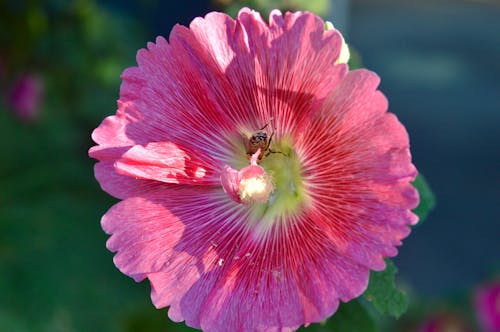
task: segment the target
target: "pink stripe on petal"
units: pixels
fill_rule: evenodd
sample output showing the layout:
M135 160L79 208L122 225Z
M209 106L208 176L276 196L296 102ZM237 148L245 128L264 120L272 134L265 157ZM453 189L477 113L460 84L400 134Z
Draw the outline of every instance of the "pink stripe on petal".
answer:
M328 228L321 228L313 216L309 215L296 227L296 252L292 257L296 259L292 261L293 270L297 272L297 278L300 282L302 289L306 289L312 285L303 278L316 278L318 283L311 282L318 297L315 302L317 305L323 302L328 303L323 308L329 308L336 307L336 303L323 298L321 296L327 297L329 293L333 293L332 300L336 298L346 302L360 295L367 287L369 275L369 270L364 264L354 261L337 248L328 236ZM303 261L297 259L297 254L303 255ZM310 277L306 277L309 273Z
M399 180L412 181L416 175L416 169L411 163L408 145L408 136L403 126L399 123L394 115L386 112L387 102L381 93L375 90L379 80L377 76L367 71L357 71L350 73L333 92L323 106L322 111L309 123L309 131L316 134L302 136L297 145L305 163L305 169L314 174L319 183L327 180L339 183L348 183L356 180L363 186L369 185L372 180L378 183L393 183Z
M213 276L219 283L214 285L200 312L200 325L201 329L208 332L225 331L292 331L299 327L304 321L303 309L295 283L284 280L279 280L271 273L263 273L260 280L253 280L254 284L247 288L240 286L241 280L234 274L229 273L223 276ZM188 308L189 302L185 302L183 307ZM194 288L192 293L200 291Z
M401 209L402 211L416 208L418 206L419 198L418 191L405 179L396 182L383 184L378 183L374 183L370 185L371 189L377 194L377 200L378 200L390 206Z
M120 99L122 102L133 101L140 98L140 92L143 86L147 85L147 81L139 67L130 67L125 69L121 75L122 83L120 89Z
M183 297L187 289L190 289L194 283L198 281L202 272L197 264L196 259L184 252L177 252L169 262L169 267L160 272L150 273L147 276L151 284L151 299L156 308L163 308L177 302L179 298ZM174 321L179 322L184 320L182 313L178 312L178 306L172 305L169 309L168 316Z
M137 144L145 144L151 140L150 132L137 131L132 123L134 121L141 118L141 114L138 110L136 103L118 100L118 109L116 115L106 117L102 122L92 133L92 138L98 145L89 149L89 156L99 160L111 160L119 158L126 150Z
M323 230L338 251L344 254L346 258L349 258L362 265L375 270L381 270L385 268L384 257L391 257L397 254L396 246L400 245L402 240L410 233L410 229L406 226L415 223L415 216L406 209L399 207L393 207L386 203L379 201L379 197L368 191L365 193L357 191L355 184L348 194L334 188L328 189L328 193L324 190L316 188L312 197L314 201L309 213L316 226Z

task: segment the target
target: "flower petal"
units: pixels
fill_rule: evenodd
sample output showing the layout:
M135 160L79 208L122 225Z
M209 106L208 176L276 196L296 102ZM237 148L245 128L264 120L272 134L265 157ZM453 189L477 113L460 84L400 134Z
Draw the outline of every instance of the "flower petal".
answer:
M229 200L220 187L164 186L162 191L144 193L139 197L130 197L112 207L102 218L102 227L111 236L107 243L108 249L117 253L114 258L115 264L121 271L137 280L141 280L150 273L167 272L173 275L181 274L180 278L189 277L182 275L191 270L190 265L194 264L199 273L209 270L217 264L218 258L215 249L220 241L224 241L225 237L220 234L230 237L242 218L243 211L240 205ZM158 303L169 302L163 298L158 298ZM178 286L173 283L171 293ZM176 293L178 299L183 294ZM183 288L180 292L186 292Z
M115 167L119 173L137 178L153 180L169 183L205 184L218 185L219 179L216 163L207 156L200 156L198 152L194 152L170 142L152 142L144 146L140 145L134 146L121 156L115 163Z
M339 300L347 301L357 296L366 288L369 272L367 268L346 258L308 218L297 219L292 226L277 225L264 239L257 236L249 225L247 211L239 204L233 202L218 188L176 186L162 192L127 199L115 205L102 219L103 230L112 235L106 244L110 250L116 252L114 262L121 271L137 280L149 278L152 286L152 299L157 307L171 306L169 316L175 321L185 320L188 325L210 331L292 330L304 323L320 321L335 311Z
M145 193L153 193L160 190L163 190L168 184L163 183L151 180L144 180L135 178L117 173L114 165L114 161L100 161L94 165L94 174L101 187L104 191L117 198L121 199L125 199L130 197L139 196Z
M409 229L403 225L415 224L417 217L408 211L418 205L418 194L410 183L416 177L416 168L412 165L408 145L408 136L406 131L393 114L387 113L387 102L384 96L376 89L380 79L374 74L365 70L358 70L349 73L343 81L337 86L308 126L308 130L315 135L303 135L297 143L301 158L304 162L305 181L312 200L311 215L317 224L324 229L339 250L359 263L376 270L385 268L384 257L393 256L398 252L394 246L400 244L402 238L408 235Z
M125 132L125 127L127 122L123 115L119 113L120 114L106 117L102 122L92 133L92 139L98 144L89 150L89 156L99 160L112 160L117 158L132 146L137 143L128 137Z
M187 293L180 307L186 312L191 308L199 309L199 326L205 331L271 331L294 330L303 323L319 322L336 311L340 299L347 301L361 294L367 285L369 270L350 261L337 252L333 246L329 245L320 231L313 231L307 226L308 222L303 220L300 224L305 227L288 228L286 233L276 233L265 242L249 247L248 252L252 255L246 255L237 260L229 260L217 276L215 271L201 278ZM198 320L194 317L186 317L186 322L191 325L197 327Z
M310 13L302 12L282 14L278 11L273 11L270 15L270 22L269 27L264 23L258 14L247 9L242 9L238 16L238 22L245 32L249 50L254 69L250 79L245 81L233 80L233 85L240 86L245 91L250 91L251 100L257 100L258 111L262 114L259 118L269 119L271 116L276 126L278 138L284 132L289 132L302 124L302 119L315 110L322 100L346 73L347 67L343 65L334 66L341 49L342 39L337 31L324 31L324 23L316 16ZM248 74L249 65L241 62L226 72L229 77L241 77L240 71L244 70Z
M272 116L278 125L278 134L292 127L318 104L345 74L347 67L334 65L340 51L342 39L337 31L324 31L324 26L320 19L310 13L288 14L282 17L274 11L271 24L267 26L257 13L242 9L236 22L224 14L212 14L194 20L188 29L181 26L175 26L170 35L170 44L160 37L146 49L140 50L137 56L138 67L127 69L122 75L123 82L120 93L119 112L128 120L124 131L126 136L137 144L144 144L144 137L149 141L169 141L196 146L210 154L219 154L221 158L227 157L225 151L232 149L223 133L234 132L243 125L253 124L249 130L260 129ZM289 121L291 116L297 117L297 122Z
M241 204L241 200L238 194L240 178L239 180L239 171L236 170L226 165L221 173L221 184L223 188L225 193L234 201Z

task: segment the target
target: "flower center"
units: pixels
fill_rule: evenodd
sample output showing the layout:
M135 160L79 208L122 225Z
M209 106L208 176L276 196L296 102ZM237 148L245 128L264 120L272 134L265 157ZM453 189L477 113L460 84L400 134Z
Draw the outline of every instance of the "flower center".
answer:
M264 152L265 157L260 160L258 166L262 167L265 173L260 176L252 177L245 180L243 178L239 183L238 194L242 204L248 205L250 212L250 222L258 226L258 228L264 230L277 223L286 220L292 219L283 217L299 214L304 208L308 206L309 200L304 188L301 162L293 147L293 142L291 137L284 137L280 139L273 139L270 149ZM249 162L246 151L239 147L239 151L235 151L234 165L236 169L242 169L248 166Z
M263 220L273 222L286 215L299 213L308 201L303 182L302 169L300 161L294 150L291 138L286 137L275 141L272 148L276 153L269 154L260 164L274 179L275 186L275 190L270 196L268 202L262 206L255 206L255 212L256 216L261 215Z
M265 203L268 201L270 194L273 190L272 180L270 178L265 172L263 175L246 179L242 179L239 184L238 193L241 200L244 204Z

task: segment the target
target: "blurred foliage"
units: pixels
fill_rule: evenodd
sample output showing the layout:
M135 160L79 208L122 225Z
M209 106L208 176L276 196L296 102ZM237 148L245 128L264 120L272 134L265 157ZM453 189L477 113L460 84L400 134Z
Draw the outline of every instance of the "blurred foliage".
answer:
M110 112L114 109L118 86L120 82L120 74L124 67L133 64L134 55L138 47L144 43L139 37L141 30L138 25L123 17L112 15L101 8L93 1L79 0L69 2L52 0L44 2L36 1L17 2L13 1L0 2L0 40L4 46L0 51L0 58L8 70L1 83L2 90L7 90L7 84L22 72L37 71L44 76L50 100L44 110L50 118L63 115L75 120L82 121L90 126L94 126L95 122L102 118L103 110Z
M261 13L262 17L267 18L270 12L274 9L279 9L283 11L292 11L303 10L313 12L321 16L325 16L330 10L330 0L213 0L213 3L218 7L230 15L235 17L240 9L243 7L248 7L258 11Z
M380 331L399 331L404 332L411 331L455 332L465 332L482 331L479 327L476 320L475 313L470 301L470 294L454 294L445 299L444 298L431 300L422 298L416 294L411 294L408 311L403 316L398 319L387 319L379 321Z
M322 323L312 324L306 328L301 328L297 331L308 332L373 332L378 331L375 319L366 307L366 305L361 300L355 299L347 303L341 303L336 313L330 318Z
M121 16L115 16L99 7L94 1L4 1L0 2L0 93L0 145L3 156L0 166L0 295L0 331L87 331L95 329L106 331L125 331L123 312L134 312L139 308L149 308L150 316L160 316L166 321L166 311L156 311L149 302L147 284L131 287L130 279L122 275L112 264L112 254L105 249L106 235L102 232L98 220L115 201L102 191L93 179L92 162L86 154L91 145L90 132L107 115L115 112L121 69L133 64L137 48L145 43L142 31L137 24ZM46 94L36 119L29 123L23 122L7 102L7 95L13 82L23 73L36 73L42 78Z

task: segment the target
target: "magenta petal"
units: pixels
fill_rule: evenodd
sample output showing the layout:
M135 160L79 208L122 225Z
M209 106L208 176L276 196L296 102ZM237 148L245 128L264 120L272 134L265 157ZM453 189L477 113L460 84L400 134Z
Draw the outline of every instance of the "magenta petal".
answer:
M121 96L125 95L127 100L135 105L127 111L134 120L129 129L129 134L135 137L148 136L151 141L174 141L183 145L204 148L206 152L222 152L227 145L225 141L221 139L221 133L235 125L234 120L229 117L232 106L226 104L226 100L233 100L226 94L231 91L231 87L224 79L223 74L205 48L189 29L181 26L175 26L170 36L170 45L164 38L158 37L155 43L148 43L148 49L140 50L137 55L138 69L128 72L124 79L127 84L122 85Z

